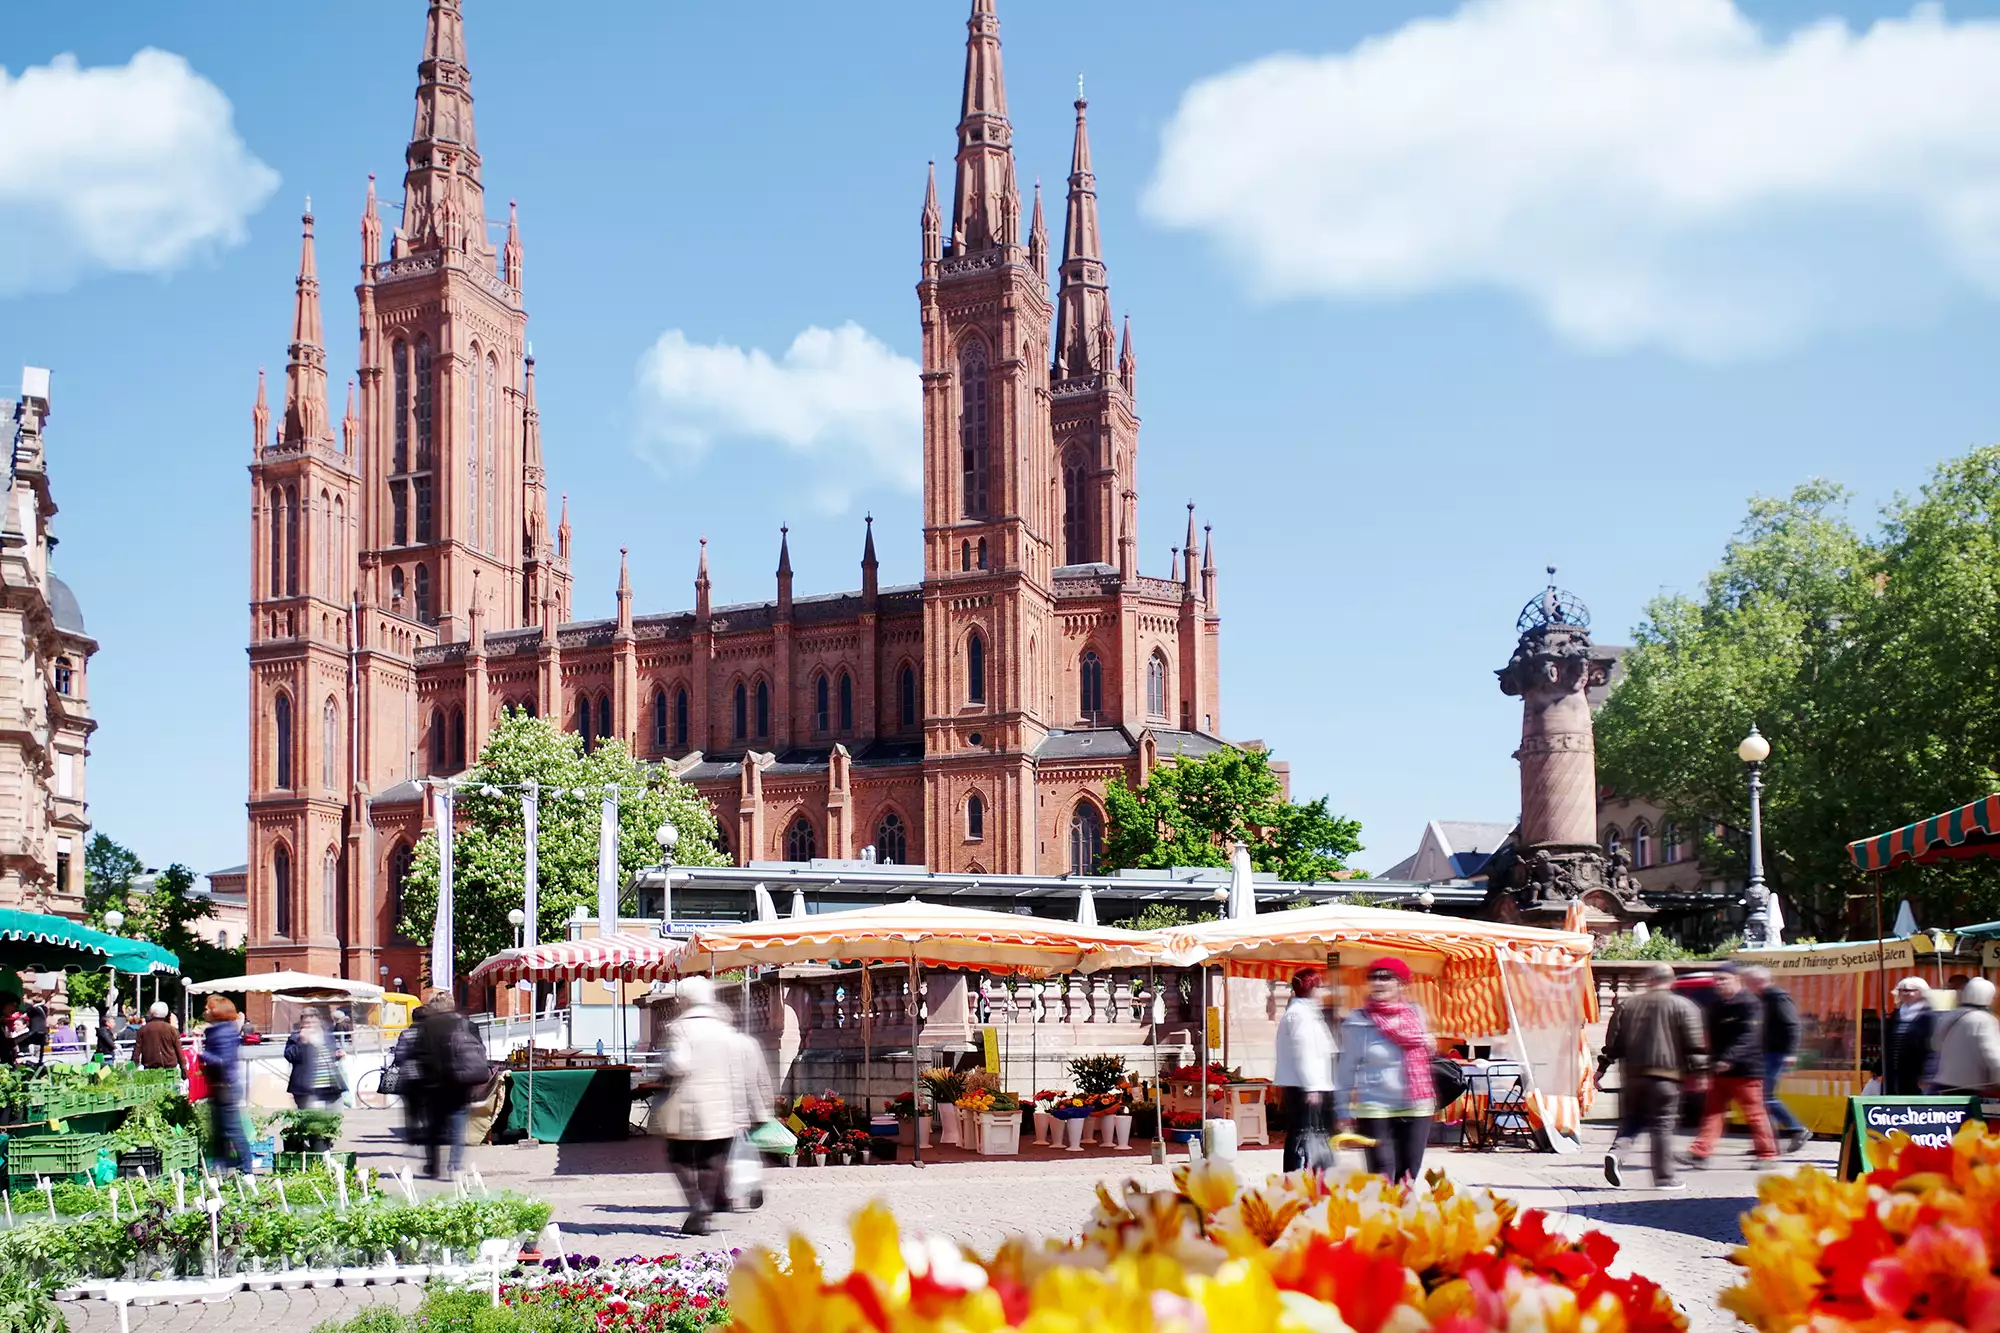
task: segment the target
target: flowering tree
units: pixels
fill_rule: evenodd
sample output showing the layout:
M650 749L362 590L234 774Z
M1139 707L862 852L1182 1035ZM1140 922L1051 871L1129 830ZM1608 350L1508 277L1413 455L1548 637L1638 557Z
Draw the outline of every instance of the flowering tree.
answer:
M538 938L556 938L577 906L595 911L601 798L608 787L619 790L618 877L622 887L639 871L661 862L656 830L669 821L682 835L674 853L677 865L708 866L728 863L716 846L716 823L710 804L693 787L633 757L621 741L605 741L586 753L579 736L510 708L492 732L475 767L456 791L457 824L454 842L455 945L458 964L465 968L513 944L507 912L524 904L525 833L521 785L531 781L540 785L538 855ZM419 842L404 891L402 930L411 940L429 942L435 921L439 865L435 830Z

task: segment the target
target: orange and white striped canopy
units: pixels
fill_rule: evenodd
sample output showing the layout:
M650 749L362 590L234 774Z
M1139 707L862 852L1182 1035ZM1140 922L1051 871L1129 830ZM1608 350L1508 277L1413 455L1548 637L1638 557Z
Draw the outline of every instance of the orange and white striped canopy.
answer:
M775 921L738 923L694 932L678 962L683 973L753 965L793 965L816 962L877 962L914 961L926 966L1034 974L1146 965L1157 953L1158 941L1144 933L1049 919L911 901Z
M1248 918L1199 923L1164 931L1163 962L1183 966L1254 960L1299 965L1323 963L1329 951L1375 947L1396 955L1429 954L1451 961L1490 958L1502 944L1534 958L1537 951L1548 951L1549 960L1576 961L1589 957L1594 942L1588 933L1562 931L1393 909L1335 905L1263 914Z
M658 980L674 974L676 962L685 947L682 942L632 933L618 933L548 943L525 949L505 951L481 962L467 978L469 983L505 985L521 980L538 981L620 978L631 980Z

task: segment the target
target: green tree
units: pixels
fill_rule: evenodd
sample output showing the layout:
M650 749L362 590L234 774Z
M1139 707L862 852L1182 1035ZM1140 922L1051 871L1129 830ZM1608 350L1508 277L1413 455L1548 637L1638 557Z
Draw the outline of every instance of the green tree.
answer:
M619 879L622 888L636 872L661 863L656 830L670 821L681 834L674 856L679 865L702 866L728 863L717 847L714 812L697 790L661 769L636 760L621 742L607 741L586 754L579 736L510 709L489 737L478 763L455 793L459 817L454 840L455 945L460 971L513 944L507 912L522 905L525 864L525 831L519 786L533 780L542 788L538 820L538 938L558 938L575 907L595 912L601 796L608 787L619 791ZM419 841L404 892L402 930L421 944L431 939L436 913L439 862L435 831ZM622 907L633 908L629 893Z
M1114 777L1106 791L1108 822L1103 862L1109 868L1166 868L1178 866L1228 866L1233 844L1240 839L1248 844L1254 868L1291 880L1330 879L1344 868L1345 858L1361 850L1358 822L1331 814L1326 797L1302 804L1285 801L1267 751L1224 747L1203 758L1178 757L1160 763L1137 791Z
M246 957L242 949L223 949L203 939L196 926L213 915L213 903L206 895L195 895L196 874L180 862L147 878L137 855L105 835L97 833L86 847L86 923L97 929L109 929L104 917L115 909L125 917L115 934L160 945L178 956L183 976L195 981L242 974ZM96 1008L107 994L107 976L101 969L72 972L64 986L74 1006ZM120 977L120 993L128 999L140 992L135 978Z
M101 832L92 835L85 847L85 910L88 918L97 919L109 908L111 899L123 900L133 878L143 873L144 867L140 858L128 848Z

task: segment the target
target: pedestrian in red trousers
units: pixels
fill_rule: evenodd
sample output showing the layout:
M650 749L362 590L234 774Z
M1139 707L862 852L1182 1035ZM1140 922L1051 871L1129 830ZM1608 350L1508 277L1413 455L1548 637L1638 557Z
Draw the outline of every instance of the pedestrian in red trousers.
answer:
M1761 1002L1744 988L1734 965L1722 964L1715 975L1716 1000L1709 1015L1712 1074L1706 1098L1702 1126L1683 1164L1697 1168L1705 1166L1720 1139L1730 1107L1739 1107L1751 1131L1754 1156L1759 1166L1775 1161L1779 1153L1764 1102L1764 1059Z

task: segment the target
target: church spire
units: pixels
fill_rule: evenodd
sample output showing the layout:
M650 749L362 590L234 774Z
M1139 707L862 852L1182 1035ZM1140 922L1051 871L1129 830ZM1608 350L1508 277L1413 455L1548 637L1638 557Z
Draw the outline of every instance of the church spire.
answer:
M862 595L865 604L874 602L879 593L878 573L879 566L873 533L871 513L864 516L866 533L861 564L862 578Z
M1187 526L1183 554L1184 567L1183 582L1186 595L1193 596L1197 590L1198 556L1196 541L1195 504L1190 500L1187 504Z
M523 269L523 251L520 236L516 201L510 199L507 235L502 258L502 277L507 286L518 292L522 287Z
M491 257L483 225L483 197L460 0L432 0L428 14L425 44L420 64L413 129L406 153L405 202L399 250L468 249Z
M1029 254L1030 262L1041 281L1045 284L1047 280L1048 240L1043 207L1041 184L1038 177L1034 187L1032 216L1029 234Z
M973 0L968 33L952 229L952 254L959 256L1013 244L1018 234L1019 205L1005 96L998 23L992 0Z
M347 384L347 395L346 406L342 422L343 451L351 461L357 458L360 423L357 407L356 382L351 377Z
M1110 372L1113 346L1108 295L1099 231L1097 202L1086 120L1087 101L1080 94L1074 104L1076 116L1058 300L1055 345L1055 378L1059 380Z
M295 310L288 359L282 441L291 444L328 442L325 356L314 248L313 218L309 198L302 219L303 232L299 272L296 281Z
M942 256L941 217L937 194L935 162L928 164L926 192L921 218L923 242L923 261L927 265L936 263Z
M270 443L269 427L270 415L267 395L265 371L261 366L258 371L256 399L253 408L253 455L259 452Z
M380 248L381 228L376 189L376 176L371 172L368 177L367 194L361 226L363 282L373 281L373 269L380 261Z
M704 535L700 539L700 552L695 586L696 614L698 620L705 621L710 617L710 597L711 587L707 551L707 540Z
M632 589L629 577L628 558L628 548L621 547L619 580L615 594L617 611L617 625L621 633L630 634L632 627Z
M793 601L793 574L788 545L788 525L781 525L781 547L778 567L776 572L777 586L777 614L782 620L790 617Z

